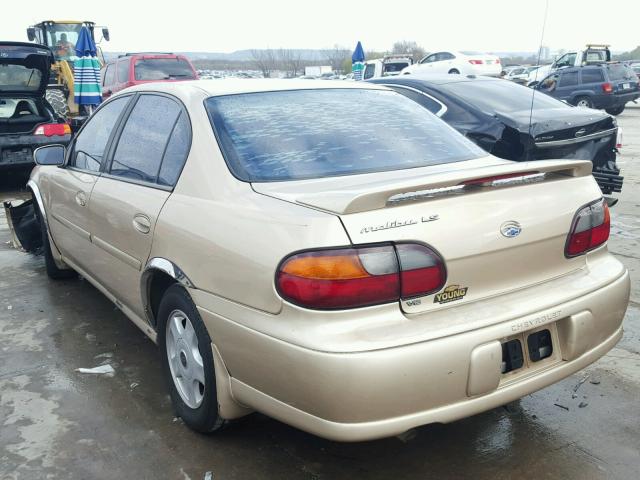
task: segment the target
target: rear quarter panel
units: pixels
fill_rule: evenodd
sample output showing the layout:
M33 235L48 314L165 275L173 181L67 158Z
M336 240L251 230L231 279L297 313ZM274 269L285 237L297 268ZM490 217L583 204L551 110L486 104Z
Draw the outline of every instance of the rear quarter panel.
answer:
M181 268L196 288L253 308L273 313L280 312L282 301L275 291L274 278L278 263L288 254L301 249L349 244L349 240L337 216L328 214L256 193L249 184L235 179L229 171L219 148L203 104L204 95L188 103L193 131L193 139L190 153L176 188L164 206L157 223L150 257L162 257L172 261Z

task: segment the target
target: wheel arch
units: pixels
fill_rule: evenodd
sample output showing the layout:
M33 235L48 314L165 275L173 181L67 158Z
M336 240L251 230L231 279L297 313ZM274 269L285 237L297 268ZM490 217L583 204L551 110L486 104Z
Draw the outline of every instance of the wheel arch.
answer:
M164 292L172 285L177 283L186 288L194 288L194 285L180 267L173 262L163 257L153 257L147 263L141 277L141 283L140 288L144 310L150 324L155 328L157 323L156 318L158 308Z

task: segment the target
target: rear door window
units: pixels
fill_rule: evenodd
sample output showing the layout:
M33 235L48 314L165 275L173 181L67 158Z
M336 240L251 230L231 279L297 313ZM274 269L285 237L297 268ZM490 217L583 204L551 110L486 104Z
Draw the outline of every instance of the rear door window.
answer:
M129 96L123 96L115 99L106 104L93 114L84 126L75 141L73 148L72 157L69 165L76 168L93 172L100 171L108 141L120 116L131 97Z
M190 146L191 136L190 124L185 113L182 111L175 125L165 152L163 158L157 182L161 185L166 186L174 186L181 172L187 157Z
M167 148L171 134L179 119L181 108L177 102L164 96L144 94L140 96L126 121L114 153L109 173L115 176L146 183L156 183L160 170L164 153Z
M582 84L598 83L602 83L605 81L603 72L599 69L583 69L581 73Z

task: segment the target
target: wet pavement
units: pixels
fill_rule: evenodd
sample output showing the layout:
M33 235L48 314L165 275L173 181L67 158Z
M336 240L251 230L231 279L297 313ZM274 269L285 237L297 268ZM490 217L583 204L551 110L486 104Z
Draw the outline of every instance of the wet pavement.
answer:
M640 106L628 108L618 119L624 130L626 147L621 162L626 182L620 203L613 209L613 235L609 246L632 271L632 300L625 322L625 337L610 353L584 371L509 405L452 424L424 426L398 437L367 443L341 444L319 439L257 413L240 420L219 434L206 436L189 431L174 415L161 377L157 348L104 297L84 280L52 282L46 278L42 258L15 251L8 243L9 235L4 216L0 211L0 479L203 479L209 471L214 479L386 479L463 478L486 479L537 478L554 479L638 479L640 473ZM93 367L108 363L116 370L112 376L77 373L78 367ZM10 197L21 182L4 177L1 196Z

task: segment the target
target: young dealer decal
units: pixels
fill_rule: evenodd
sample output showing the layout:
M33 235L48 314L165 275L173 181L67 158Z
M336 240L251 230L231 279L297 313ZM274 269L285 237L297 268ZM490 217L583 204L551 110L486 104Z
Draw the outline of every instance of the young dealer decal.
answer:
M458 285L449 285L441 292L435 295L434 299L434 303L438 303L443 304L462 299L467 293L468 287L462 287Z

